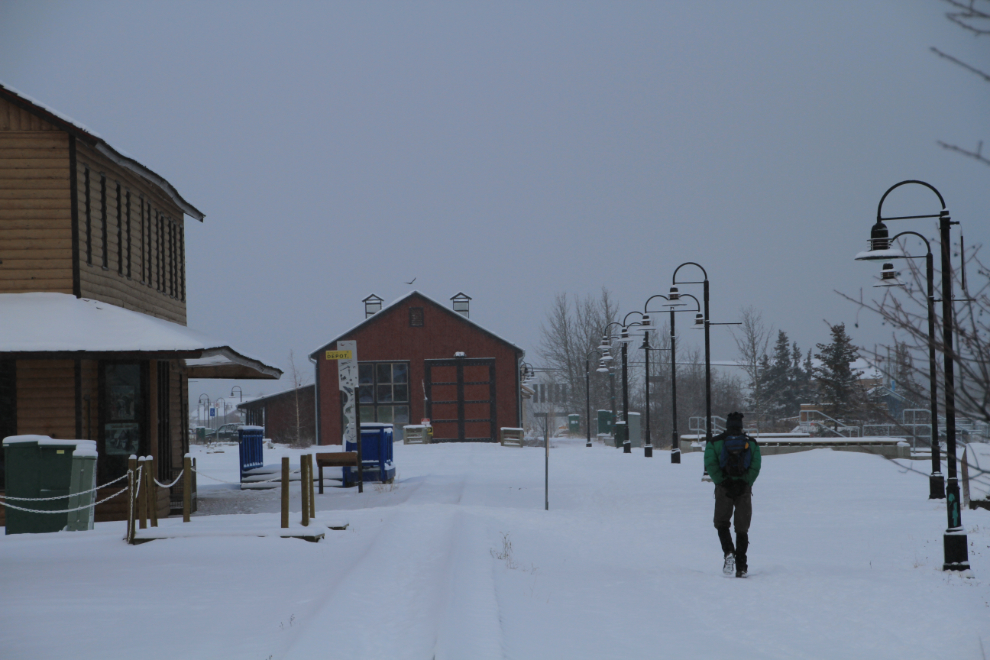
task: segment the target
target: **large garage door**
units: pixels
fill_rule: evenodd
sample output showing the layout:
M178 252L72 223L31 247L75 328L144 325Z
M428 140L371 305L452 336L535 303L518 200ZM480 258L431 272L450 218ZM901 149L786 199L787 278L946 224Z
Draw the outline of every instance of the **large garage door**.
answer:
M465 358L449 360L425 360L425 380L427 403L427 415L433 423L433 442L484 442L497 440L496 409L495 360L490 358Z

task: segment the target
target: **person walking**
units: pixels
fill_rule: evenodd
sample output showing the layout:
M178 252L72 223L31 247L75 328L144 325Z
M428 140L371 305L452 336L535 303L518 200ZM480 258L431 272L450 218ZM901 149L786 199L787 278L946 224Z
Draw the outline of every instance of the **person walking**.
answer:
M752 487L760 472L761 458L758 442L743 432L743 413L734 412L727 415L726 430L712 439L706 446L704 459L705 467L715 486L714 525L717 531L724 557L723 571L727 576L735 572L735 577L746 577L748 570L747 552L749 544L748 533L752 517ZM735 545L729 528L734 516L736 539Z

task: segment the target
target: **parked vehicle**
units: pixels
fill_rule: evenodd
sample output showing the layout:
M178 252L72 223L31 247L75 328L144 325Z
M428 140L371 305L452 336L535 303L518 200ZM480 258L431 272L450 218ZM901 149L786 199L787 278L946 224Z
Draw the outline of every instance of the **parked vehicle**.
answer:
M216 429L207 429L205 439L209 442L237 442L239 439L239 429L245 425L241 423L230 423L222 425Z

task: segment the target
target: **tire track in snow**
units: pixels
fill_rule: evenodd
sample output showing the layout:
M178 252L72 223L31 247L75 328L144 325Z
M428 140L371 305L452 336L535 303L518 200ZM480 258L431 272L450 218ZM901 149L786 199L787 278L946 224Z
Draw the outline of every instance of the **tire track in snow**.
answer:
M437 613L436 636L433 658L437 660L458 660L468 658L474 660L503 659L503 637L492 569L492 560L484 520L479 516L456 510L448 562L449 570L445 577L440 608Z
M451 478L439 478L433 483L421 483L404 505L362 512L372 517L385 516L375 533L357 550L359 558L346 568L334 567L328 571L333 581L300 619L299 631L279 658L306 658L329 654L333 657L448 658L501 658L501 636L491 574L491 558L483 526L473 518L465 533L465 515L458 507L466 488L466 474ZM479 592L465 595L465 587ZM477 649L464 656L463 648ZM463 611L481 607L477 613ZM477 579L487 575L487 584Z

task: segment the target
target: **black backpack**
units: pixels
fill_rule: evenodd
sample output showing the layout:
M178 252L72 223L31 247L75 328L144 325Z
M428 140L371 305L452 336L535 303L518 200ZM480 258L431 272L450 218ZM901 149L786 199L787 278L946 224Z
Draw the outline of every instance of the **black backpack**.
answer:
M729 435L723 440L723 444L719 459L719 467L727 477L742 477L749 469L752 459L752 445L754 441L749 436L745 435Z

